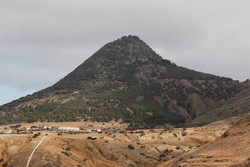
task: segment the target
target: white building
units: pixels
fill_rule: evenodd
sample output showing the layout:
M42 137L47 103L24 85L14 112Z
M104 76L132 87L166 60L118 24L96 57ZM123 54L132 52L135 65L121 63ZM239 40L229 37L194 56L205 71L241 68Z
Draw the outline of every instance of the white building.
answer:
M81 129L78 127L58 127L58 130L65 131L78 131Z
M45 126L42 128L47 129L51 129L53 127L49 126Z
M102 130L100 129L95 130L99 133L102 133Z
M1 132L4 134L11 134L13 131L10 129L5 129Z

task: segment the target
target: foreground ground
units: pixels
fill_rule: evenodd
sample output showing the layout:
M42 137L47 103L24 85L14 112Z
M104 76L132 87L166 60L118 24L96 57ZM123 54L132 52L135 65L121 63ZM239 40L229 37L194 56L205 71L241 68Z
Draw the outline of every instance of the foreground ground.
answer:
M236 122L232 125L230 129L225 132L221 137L197 149L165 163L161 164L160 167L250 167L250 113L247 116Z
M103 167L107 166L120 167L136 167L171 166L210 166L228 166L245 162L246 165L248 157L245 155L250 155L250 140L249 129L244 128L247 124L242 128L238 127L239 134L234 134L235 130L226 130L238 119L232 119L218 122L206 126L194 128L173 128L133 131L126 131L114 129L103 131L103 133L69 134L48 133L42 144L38 147L30 162L30 166L35 167ZM24 135L0 135L0 166L11 167L21 167L26 166L29 157L31 153L36 146L45 135L42 131L40 136L34 138L34 134ZM223 138L219 137L227 131ZM231 137L232 133L235 138ZM244 134L242 129L245 129Z

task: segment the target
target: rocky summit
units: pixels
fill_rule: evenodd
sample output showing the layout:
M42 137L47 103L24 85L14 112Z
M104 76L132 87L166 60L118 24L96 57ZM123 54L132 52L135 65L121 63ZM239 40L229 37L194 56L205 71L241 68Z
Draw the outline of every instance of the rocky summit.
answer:
M105 45L79 66L73 71L52 86L30 95L21 98L0 107L0 124L27 122L42 122L85 121L89 120L94 121L102 121L107 122L113 120L119 120L130 124L134 128L151 127L156 125L185 123L212 111L224 105L243 91L249 88L249 83L245 82L241 83L225 77L221 77L192 70L179 66L169 60L164 59L156 53L144 42L136 36L125 36ZM242 110L231 115L239 115L248 111Z

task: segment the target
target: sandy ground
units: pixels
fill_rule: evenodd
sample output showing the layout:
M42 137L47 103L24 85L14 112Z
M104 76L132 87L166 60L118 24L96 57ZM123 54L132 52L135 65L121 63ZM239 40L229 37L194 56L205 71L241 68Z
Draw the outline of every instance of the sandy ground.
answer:
M21 167L25 166L31 153L34 148L45 134L49 134L37 149L30 162L30 166L37 167L84 167L107 167L113 166L114 167L135 167L139 166L148 167L152 167L166 163L178 157L183 156L200 148L220 137L229 128L232 121L227 121L225 122L220 122L203 127L189 128L160 129L131 131L123 132L124 126L118 123L88 123L49 123L45 124L48 126L88 126L92 124L93 128L102 126L113 127L100 133L95 132L84 134L66 134L58 135L58 133L42 132L40 136L33 138L34 134L24 135L4 135L0 135L0 165L7 167L15 166L16 167ZM21 126L26 126L39 125L39 124L24 124Z
M200 167L250 167L250 114L247 117L232 125L232 127L228 130L219 138L203 146L198 149L194 150L187 154L174 159L171 161L162 164L160 167Z

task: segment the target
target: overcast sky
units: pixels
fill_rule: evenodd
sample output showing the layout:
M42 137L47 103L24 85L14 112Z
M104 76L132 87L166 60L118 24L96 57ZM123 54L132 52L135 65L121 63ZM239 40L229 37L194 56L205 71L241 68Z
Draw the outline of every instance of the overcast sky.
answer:
M233 78L233 79L243 81L250 77L250 0L194 0L20 0L0 0L0 105L52 85L74 69L106 43L117 39L125 35L137 35L160 55L164 58L173 61L178 65L190 68L195 70Z

